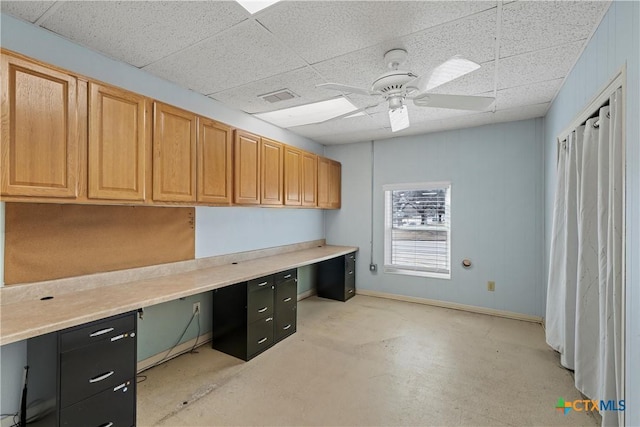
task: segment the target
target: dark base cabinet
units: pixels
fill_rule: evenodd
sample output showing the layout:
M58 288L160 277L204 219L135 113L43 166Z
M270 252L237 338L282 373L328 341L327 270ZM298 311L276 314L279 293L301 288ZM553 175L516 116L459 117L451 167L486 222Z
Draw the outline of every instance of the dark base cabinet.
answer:
M296 331L297 285L297 271L296 269L218 289L213 292L212 348L247 361L261 353L273 345Z
M136 422L136 340L137 326L135 312L125 314L67 329L28 340L27 354L29 369L28 402L41 401L48 404L48 415L38 422L36 426L92 426L133 427ZM29 419L39 414L27 410Z
M355 295L355 263L356 259L355 252L341 257L335 258L318 263L317 272L317 294L319 297L342 301L346 301Z

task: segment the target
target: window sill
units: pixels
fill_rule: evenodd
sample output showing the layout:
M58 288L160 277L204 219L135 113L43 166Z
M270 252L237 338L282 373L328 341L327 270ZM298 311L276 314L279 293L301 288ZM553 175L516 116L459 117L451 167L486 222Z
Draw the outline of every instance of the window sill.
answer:
M440 273L423 271L417 270L403 269L396 267L384 266L384 273L403 275L415 276L433 278L449 280L451 279L451 273Z

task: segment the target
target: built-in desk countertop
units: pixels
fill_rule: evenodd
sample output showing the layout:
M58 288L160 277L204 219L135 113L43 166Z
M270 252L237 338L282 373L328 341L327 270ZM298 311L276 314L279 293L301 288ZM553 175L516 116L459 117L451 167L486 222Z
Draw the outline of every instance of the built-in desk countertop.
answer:
M358 247L333 246L325 245L280 254L220 265L159 277L66 292L38 295L30 285L19 285L21 290L4 288L0 289L0 346L11 343L145 307L212 290L237 283L295 268L316 263L357 251ZM3 292L9 291L14 294L23 290L26 297L18 300L12 297L10 302L3 297ZM40 300L51 295L52 299Z

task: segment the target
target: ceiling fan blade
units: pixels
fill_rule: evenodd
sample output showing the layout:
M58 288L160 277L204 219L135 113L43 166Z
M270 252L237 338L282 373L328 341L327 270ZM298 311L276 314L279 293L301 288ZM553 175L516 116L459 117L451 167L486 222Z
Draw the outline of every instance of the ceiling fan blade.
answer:
M377 103L372 105L371 105L348 112L328 119L318 123L322 124L333 120L334 120L351 117L360 113L366 112L366 110L373 108L379 105L381 103Z
M457 55L456 55L436 67L429 73L419 78L412 86L415 86L420 92L424 92L456 79L480 68L480 65L472 61Z
M346 85L342 84L332 83L325 83L323 84L316 85L316 87L350 93L366 95L376 95L378 94L367 89Z
M403 105L401 108L389 109L389 116L392 132L396 132L407 128L410 126L408 112L406 105Z
M483 111L493 104L496 98L490 97L458 95L436 94L428 93L414 99L413 101L415 105L423 107L443 108L464 110Z

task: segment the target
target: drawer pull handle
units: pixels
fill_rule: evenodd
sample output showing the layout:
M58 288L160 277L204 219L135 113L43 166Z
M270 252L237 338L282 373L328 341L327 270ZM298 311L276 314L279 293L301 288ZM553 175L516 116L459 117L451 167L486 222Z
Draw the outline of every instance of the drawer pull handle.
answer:
M109 371L111 372L108 372L90 379L89 378L89 383L95 383L99 382L108 378L114 374L114 371Z
M111 338L110 341L113 342L121 339L124 338L124 334L121 334L117 336Z
M127 383L123 383L119 385L114 388L113 389L114 393L115 392L119 390L124 388L125 390L123 391L126 391L126 387Z
M348 293L350 293L350 294L354 292L354 290L353 289L349 289Z
M291 301L292 298L290 297L286 297L288 298L283 299L283 302L287 302Z
M109 422L104 424L103 424L100 426L98 427L111 427L115 424L113 422Z
M285 274L284 279L292 278L291 277L293 276L290 274L286 275Z
M353 274L353 271L349 271L348 275L349 273L349 275Z
M267 341L268 338L266 337L263 338L258 341L258 344L262 344Z
M258 313L262 313L266 311L268 308L269 307L264 307L260 309L259 308Z
M288 330L291 326L291 324L289 324L285 326L284 325L283 330Z
M111 328L107 328L94 332L89 335L91 337L96 337L110 332L114 330L114 329L112 326Z
M265 322L269 322L273 320L273 317L269 317L265 319Z
M264 286L268 284L268 281L266 281L261 283L260 283L256 286L260 287Z

